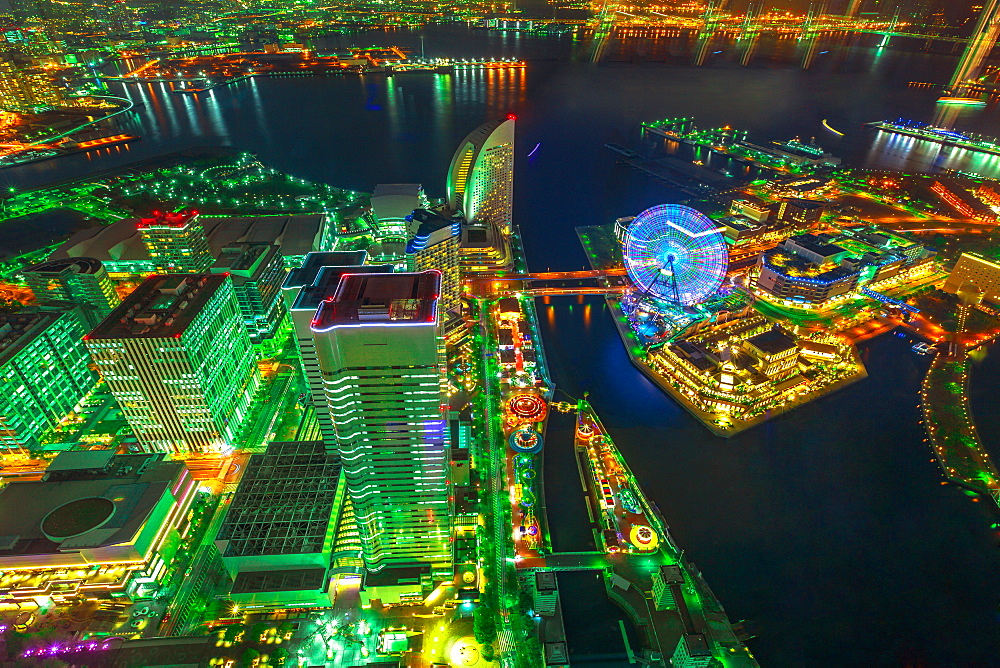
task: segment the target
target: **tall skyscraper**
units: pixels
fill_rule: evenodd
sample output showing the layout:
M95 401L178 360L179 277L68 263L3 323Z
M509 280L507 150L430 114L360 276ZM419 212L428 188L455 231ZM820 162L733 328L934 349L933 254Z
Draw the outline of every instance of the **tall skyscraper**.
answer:
M53 260L32 266L23 271L25 281L34 294L37 303L44 305L66 303L71 303L80 307L90 327L94 327L110 313L121 301L102 263L95 258L67 258L59 260Z
M331 450L337 450L337 443L331 415L327 407L323 377L320 369L311 325L317 310L322 302L334 296L342 276L348 273L385 273L393 271L391 265L365 265L366 251L347 252L318 252L308 254L301 267L292 270L287 277L283 286L283 292L294 330L301 368L309 393L308 401L313 407L322 439Z
M266 243L238 242L222 248L219 258L211 268L213 274L228 274L233 282L234 291L250 341L265 355L271 355L277 352L276 346L281 344L278 338L287 340L287 324L285 328L285 334L279 337L279 329L286 320L287 313L282 298L281 289L287 273L278 246Z
M229 276L171 274L151 276L126 298L101 324L85 337L87 347L120 405L141 446L147 451L172 452L215 452L237 445L236 440L250 412L250 405L260 379L252 346L247 335Z
M198 221L198 214L195 210L182 212L154 212L153 218L144 218L139 221L137 228L158 273L206 273L215 262L203 227Z
M321 303L311 324L327 401L360 533L365 564L369 571L414 564L446 564L450 559L450 509L448 477L449 453L446 420L447 406L443 389L444 352L438 313L441 274L436 272L385 274L345 274L333 296Z
M45 431L57 425L96 384L97 378L88 366L90 358L80 339L86 331L79 315L71 308L35 307L13 314L0 314L0 451L26 451L40 447L39 439Z
M510 235L512 223L515 116L509 115L505 118L484 123L471 132L461 143L452 160L447 180L447 200L449 208L463 214L468 222L495 226L505 235Z

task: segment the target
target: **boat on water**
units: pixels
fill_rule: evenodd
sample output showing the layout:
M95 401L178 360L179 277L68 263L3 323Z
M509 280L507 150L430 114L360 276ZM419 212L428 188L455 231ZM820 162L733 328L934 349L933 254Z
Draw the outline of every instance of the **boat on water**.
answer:
M900 119L894 122L890 121L882 121L866 124L882 131L912 137L949 146L955 146L969 151L1000 155L1000 141L995 138L976 135L972 136L952 129L934 126L911 120Z
M987 102L979 98L971 97L949 96L942 96L937 101L938 104L956 105L965 106L974 106L981 107L986 106Z

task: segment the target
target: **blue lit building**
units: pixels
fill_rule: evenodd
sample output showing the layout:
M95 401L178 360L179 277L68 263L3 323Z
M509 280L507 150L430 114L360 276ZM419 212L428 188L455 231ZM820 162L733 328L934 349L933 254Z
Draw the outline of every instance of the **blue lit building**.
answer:
M818 235L804 234L787 239L781 245L762 254L759 259L756 271L752 273L752 288L759 296L783 305L802 308L825 308L853 293L859 282L860 272L856 264L846 261L851 255L849 250L826 240Z

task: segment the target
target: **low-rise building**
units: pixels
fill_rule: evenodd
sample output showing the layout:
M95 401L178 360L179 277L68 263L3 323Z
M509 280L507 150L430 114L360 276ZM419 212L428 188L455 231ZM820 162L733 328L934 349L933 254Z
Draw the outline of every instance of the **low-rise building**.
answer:
M749 219L758 224L766 224L774 216L775 212L773 206L755 198L753 200L745 199L737 199L732 202L731 207L731 212L736 215Z
M751 283L754 293L784 305L805 308L828 308L836 301L853 293L858 284L860 276L859 269L842 261L850 255L847 249L829 242L821 236L806 234L788 238L779 246L760 255Z
M684 585L684 575L679 565L674 564L660 566L652 575L652 593L656 611L670 609L676 607L674 589Z
M704 668L710 665L713 659L706 637L699 633L685 633L680 639L671 660L672 668Z
M415 226L407 219L414 210L428 207L429 203L421 184L377 184L371 197L371 217L379 237L394 237L402 239L412 238Z
M156 596L188 525L190 508L199 488L183 462L166 461L163 454L115 455L113 451L71 451L56 456L42 481L10 483L0 491L0 590L0 603L32 603L41 607L92 598L114 597L134 600Z
M984 300L994 303L1000 303L1000 262L977 254L969 253L963 253L950 273L943 286L944 291L955 295L967 283L972 284L982 292Z
M272 442L264 454L252 454L215 540L223 561L235 582L229 597L243 609L263 609L315 607L329 607L332 603L328 571L334 546L339 513L344 501L344 487L339 457L328 452L322 441Z
M755 359L755 368L764 375L772 379L786 375L795 367L799 350L797 341L776 327L767 331L742 341L744 349Z
M997 222L997 213L981 200L975 196L959 182L953 179L946 179L942 178L934 181L931 191L958 213L964 217L983 222L992 223Z
M558 603L559 590L555 571L537 570L534 574L533 587L532 591L533 595L532 602L534 611L543 616L551 616L555 614Z
M819 224L826 207L825 202L791 197L783 199L778 205L775 214L778 223L794 225L797 229L807 229L812 228Z
M238 242L276 244L279 248L279 254L287 268L300 267L308 252L332 250L335 239L336 227L330 214L279 215L232 217L200 214L197 220L203 231L212 257L217 258L225 247ZM102 262L113 280L132 279L158 271L157 264L144 243L137 226L141 221L127 219L104 226L97 226L80 231L55 250L50 259L85 257L96 258Z
M801 385L807 383L818 388L852 372L851 355L848 344L836 345L837 339L814 336L819 340L797 337L785 330L776 327L763 316L751 310L719 322L692 329L683 339L666 344L648 352L648 363L682 398L696 409L733 419L746 419L801 392Z

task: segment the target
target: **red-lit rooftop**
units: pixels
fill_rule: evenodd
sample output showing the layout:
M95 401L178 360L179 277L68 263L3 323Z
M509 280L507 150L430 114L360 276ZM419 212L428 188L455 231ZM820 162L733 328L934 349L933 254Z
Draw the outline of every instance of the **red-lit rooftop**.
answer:
M376 325L412 325L435 322L441 279L440 272L431 270L417 273L345 274L341 279L334 296L321 303L312 322L312 330L322 331L338 327Z
M154 211L152 217L147 218L143 218L136 224L137 229L147 229L153 227L183 227L191 221L198 215L197 211L192 209L179 212L166 212Z

